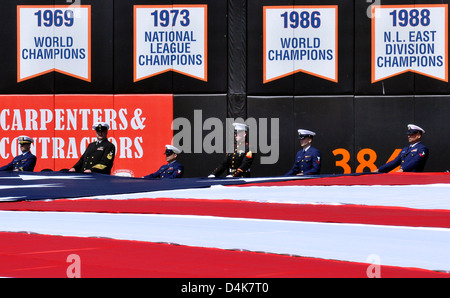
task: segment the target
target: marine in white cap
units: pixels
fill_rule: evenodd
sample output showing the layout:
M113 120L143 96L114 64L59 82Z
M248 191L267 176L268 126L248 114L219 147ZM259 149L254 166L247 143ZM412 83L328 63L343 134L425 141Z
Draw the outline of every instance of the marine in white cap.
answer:
M233 153L227 153L225 157L222 161L212 172L207 178L213 178L220 175L226 171L226 177L250 177L250 169L254 159L254 155L249 149L249 145L246 140L247 134L249 128L247 124L243 123L236 122L232 124L234 128L235 138L235 144Z
M182 178L184 171L184 166L176 160L178 156L182 151L180 149L172 145L165 145L165 151L164 153L166 157L167 164L162 166L155 172L143 177L143 178L148 179L167 179Z
M33 171L35 167L37 159L35 155L30 152L31 144L35 142L33 139L27 136L20 136L17 138L20 146L21 154L17 156L8 164L0 168L0 171Z
M110 127L108 123L102 122L98 122L93 124L93 130L95 130L97 139L96 141L89 144L84 153L80 158L76 164L68 171L71 172L81 172L88 173L95 172L105 174L111 174L111 169L112 169L115 156L115 145L110 142L107 138L107 135Z
M378 168L378 169L373 172L389 172L400 166L400 169L396 172L423 172L428 156L429 150L426 146L421 143L422 136L426 131L422 128L413 124L407 124L407 134L408 138L409 146L403 148L402 150L395 159Z
M314 137L316 133L312 131L304 129L298 129L298 138L300 141L300 145L302 149L298 151L296 155L294 164L290 170L284 176L303 175L311 175L320 173L321 165L321 156L320 151L311 145Z

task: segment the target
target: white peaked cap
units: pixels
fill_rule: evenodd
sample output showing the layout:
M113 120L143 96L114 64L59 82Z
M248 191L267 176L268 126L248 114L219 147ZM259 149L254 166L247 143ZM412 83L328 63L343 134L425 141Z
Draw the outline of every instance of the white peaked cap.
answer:
M413 124L408 124L407 126L409 132L409 130L413 130L422 131L420 132L425 133L425 130L418 126Z
M165 148L168 150L172 150L174 153L179 154L182 152L181 150L174 146L170 145L165 145Z
M302 129L298 129L298 132L299 136L315 136L316 134L315 132L308 130Z
M27 136L19 136L18 139L19 144L24 144L33 143L34 141L33 139Z
M248 125L247 125L243 123L234 123L231 125L233 125L235 130L240 131L247 131L248 129Z
M109 130L110 127L109 124L108 124L104 122L97 122L93 124L93 127L94 131L97 127L101 126L99 127L105 127Z

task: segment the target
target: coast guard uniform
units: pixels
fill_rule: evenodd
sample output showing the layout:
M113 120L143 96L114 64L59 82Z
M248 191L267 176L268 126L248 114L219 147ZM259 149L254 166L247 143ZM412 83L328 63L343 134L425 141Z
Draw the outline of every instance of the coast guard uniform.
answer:
M305 150L303 149L297 152L294 164L288 173L286 173L286 176L295 175L301 173L305 175L314 174L319 174L321 168L320 159L320 151L311 146Z
M164 165L159 168L159 170L154 173L148 175L143 177L143 178L148 179L152 178L169 179L180 178L183 176L184 170L184 166L176 160L172 162Z
M176 160L176 156L175 159L160 167L158 171L143 177L145 179L167 179L182 178L184 171L184 166ZM174 146L170 145L165 146L166 149L164 153L168 159L172 154L180 154L181 150Z
M425 164L428 158L429 149L419 141L420 142L415 143L403 148L397 157L393 160L380 167L378 170L380 172L388 172L399 166L405 172L423 172ZM408 134L414 134L418 132L422 134L426 132L423 129L413 124L408 124Z
M393 160L380 167L378 170L380 172L388 172L392 170L398 166L405 172L423 172L425 164L428 158L429 149L419 141L420 142L415 143L403 148L397 157ZM419 132L422 134L426 132L423 129L413 124L408 124L408 135L413 134Z
M34 155L29 151L27 151L15 157L14 158L10 163L0 168L0 171L33 171L35 167L37 159L35 155ZM30 144L34 142L35 141L31 138L26 136L20 136L18 139L19 144Z
M236 145L233 153L227 153L225 157L222 162L218 165L208 177L213 178L220 175L226 171L227 177L250 177L250 168L253 162L254 158L253 153L249 149L249 145L245 141L246 131L248 130L248 126L246 124L238 123L233 123L234 129L236 134L242 134L243 138L242 142Z
M288 173L285 174L285 176L297 175L298 174L308 175L319 174L321 167L321 155L319 150L313 147L311 145L298 151L296 155L294 164ZM303 139L307 137L312 139L316 134L310 130L298 129L299 139Z
M420 142L413 145L406 147L404 147L397 157L393 160L387 163L379 168L379 172L388 172L400 165L402 170L405 172L423 172L426 161L427 161L429 149Z
M89 169L94 172L105 174L111 174L112 169L115 156L115 145L110 142L106 139L100 141L96 141L89 144L84 153L73 167L77 172L83 172ZM109 125L105 123L98 123L93 125L93 129L105 130L109 129Z

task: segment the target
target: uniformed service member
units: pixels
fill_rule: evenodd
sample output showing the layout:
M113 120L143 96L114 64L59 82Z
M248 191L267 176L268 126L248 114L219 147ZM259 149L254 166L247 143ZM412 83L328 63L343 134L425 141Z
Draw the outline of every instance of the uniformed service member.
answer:
M18 136L18 142L20 146L21 154L17 156L8 164L0 168L0 171L33 171L35 167L37 159L35 155L30 152L31 145L34 141L33 139L27 136Z
M426 146L421 143L422 136L425 132L425 130L418 126L413 124L407 124L407 131L408 141L410 145L406 147L404 147L397 157L393 160L387 163L373 172L388 172L394 169L400 165L400 169L396 172L423 172L425 164L428 158L428 154L429 150Z
M81 172L88 173L95 172L105 174L111 174L111 169L112 169L115 156L115 145L108 141L107 136L109 128L110 128L108 124L103 122L93 124L93 128L96 132L97 140L89 144L84 153L80 158L76 164L68 171L71 172Z
M153 173L143 177L143 178L148 179L167 179L182 178L184 171L184 166L176 160L178 156L182 151L176 147L171 145L166 145L164 154L166 155L166 159L167 163L159 168L159 170Z
M250 177L250 168L253 162L254 158L253 153L249 150L249 146L246 140L247 133L248 129L248 125L241 123L233 123L235 136L235 147L233 153L227 153L224 159L214 170L207 178L213 178L220 175L226 171L227 175L226 177Z
M296 155L294 164L288 173L285 174L285 176L300 175L311 175L320 173L321 165L321 155L319 150L311 146L314 137L316 133L312 131L304 129L298 129L298 137L302 149L298 151Z

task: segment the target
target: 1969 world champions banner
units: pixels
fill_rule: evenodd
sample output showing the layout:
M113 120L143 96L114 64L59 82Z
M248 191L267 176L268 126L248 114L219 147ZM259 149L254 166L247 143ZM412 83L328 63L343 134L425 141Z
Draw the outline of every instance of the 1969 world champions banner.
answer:
M80 5L75 7L67 6L35 6L28 5L17 7L17 54L18 82L30 79L52 71L56 71L86 81L91 81L91 7L88 5Z

